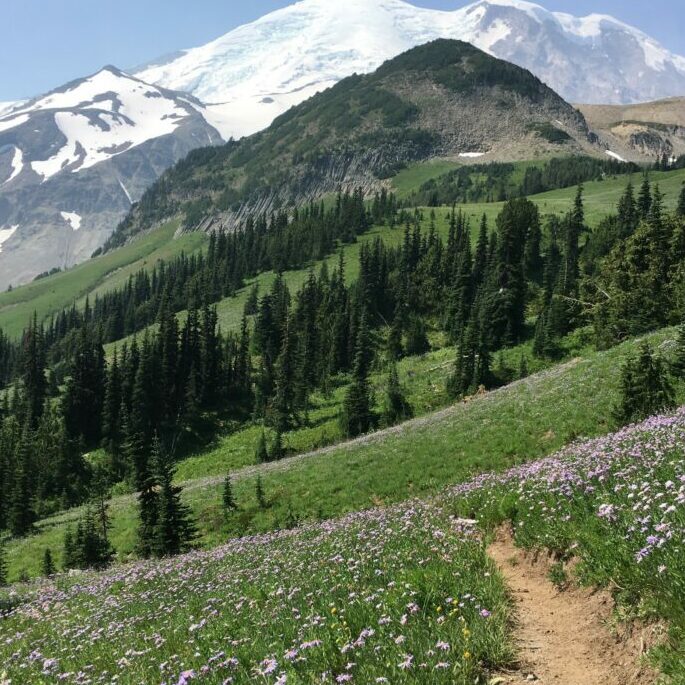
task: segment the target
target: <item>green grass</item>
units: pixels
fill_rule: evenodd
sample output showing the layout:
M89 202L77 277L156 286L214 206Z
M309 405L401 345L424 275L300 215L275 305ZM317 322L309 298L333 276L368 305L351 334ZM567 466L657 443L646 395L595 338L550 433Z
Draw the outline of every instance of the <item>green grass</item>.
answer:
M627 184L627 178L623 176L615 176L602 181L595 181L584 184L584 194L587 223L592 227L596 227L600 220L610 213L615 213L618 201ZM685 182L685 169L666 172L650 172L650 180L654 183L658 183L661 191L664 195L664 205L666 209L672 210L676 207L683 182ZM553 191L530 197L538 206L542 214L549 214L562 213L568 210L576 192L576 188L562 189ZM642 180L640 175L634 175L632 179L637 191Z
M409 166L401 171L392 178L392 186L394 190L400 198L405 197L418 190L425 182L443 175L462 165L459 162L450 160L435 160L433 161L417 163Z
M180 464L185 496L199 521L202 545L212 546L232 536L262 532L283 526L292 514L301 519L329 518L368 507L436 493L446 485L463 481L479 472L502 469L546 455L579 436L600 435L612 430L611 409L617 397L617 371L626 354L636 347L633 341L604 353L586 351L568 364L542 371L539 375L425 418L370 440L332 447L320 454L261 467L270 508L262 511L256 504L253 459L258 429L253 427L219 438L212 448ZM449 349L403 362L401 379L418 411L443 405L442 386L449 370ZM77 509L57 515L40 523L34 536L9 544L10 577L16 578L22 570L35 575L44 548L50 546L59 559L65 526L80 515ZM131 557L135 546L136 510L134 497L125 494L112 500L112 540L122 560ZM306 450L321 442L323 432L328 441L335 438L335 405L319 407L321 425L285 435L286 445ZM220 510L221 475L235 469L235 489L241 511L225 523ZM652 336L657 343L674 336L670 330ZM514 366L522 350L511 351L509 363Z
M178 221L173 221L144 235L134 242L110 253L88 261L67 271L56 274L0 294L0 329L12 337L18 337L36 311L40 321L76 302L83 302L87 295L93 296L122 285L130 275L142 268L149 268L161 259L169 259L182 251L193 252L206 242L206 235L201 233L185 234L175 241L173 237L178 225Z

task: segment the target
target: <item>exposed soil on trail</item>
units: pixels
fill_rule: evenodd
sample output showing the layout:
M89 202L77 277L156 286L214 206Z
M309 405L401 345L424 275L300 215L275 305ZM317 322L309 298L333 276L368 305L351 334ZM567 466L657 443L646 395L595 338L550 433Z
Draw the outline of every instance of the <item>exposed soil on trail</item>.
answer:
M648 685L656 682L656 676L641 661L645 648L645 640L651 642L656 629L628 629L626 635L620 635L609 626L614 602L607 593L574 588L560 591L549 581L547 575L550 565L544 561L533 562L525 553L515 547L508 532L502 531L488 550L508 584L516 603L516 619L520 662L517 672L499 674L490 681L494 684L536 682L542 685Z

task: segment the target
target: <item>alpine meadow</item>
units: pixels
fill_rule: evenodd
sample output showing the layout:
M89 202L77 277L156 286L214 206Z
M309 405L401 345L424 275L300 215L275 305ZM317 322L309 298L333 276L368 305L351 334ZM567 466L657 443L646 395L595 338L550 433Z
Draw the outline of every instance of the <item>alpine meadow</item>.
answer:
M606 14L578 17L520 0L481 0L461 8L416 7L404 0L304 0L260 4L280 8L209 43L125 71L111 66L40 95L0 103L0 610L0 685L393 684L685 685L685 61L646 33ZM89 26L87 15L69 9L69 22ZM212 15L211 1L196 9Z

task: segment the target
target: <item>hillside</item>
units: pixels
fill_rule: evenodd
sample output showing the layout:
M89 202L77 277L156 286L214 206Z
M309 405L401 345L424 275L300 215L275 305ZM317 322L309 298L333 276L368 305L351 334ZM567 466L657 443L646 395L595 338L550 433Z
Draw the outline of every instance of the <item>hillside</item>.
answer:
M671 98L663 100L630 105L578 105L578 109L583 113L591 129L600 136L612 151L628 160L638 161L647 157L654 159L664 157L679 157L685 154L685 98Z
M184 214L186 228L232 226L247 214L303 202L343 189L361 187L368 193L381 188L386 180L409 163L440 157L516 160L525 157L602 151L592 146L584 117L529 72L494 58L466 43L438 40L390 60L369 76L352 76L279 117L266 131L221 148L196 151L152 187L109 242L110 247L170 216Z
M634 516L629 494L639 483L642 499L657 520L670 520L659 498L646 501L649 487L680 475L679 465L668 462L669 450L681 444L683 415L659 418L585 444L578 442L559 453L554 450L576 436L605 434L610 426L601 421L602 407L615 401L614 371L634 343L605 353L589 355L447 411L335 449L261 468L269 504L265 510L253 500L255 468L235 473L238 508L228 525L251 519L257 531L283 526L287 515L294 529L236 540L212 550L160 562L141 562L98 575L56 579L21 587L9 600L12 610L6 621L13 655L8 672L41 669L48 682L88 661L99 673L118 674L123 683L160 669L175 676L203 667L206 674L233 672L238 682L248 682L252 669L274 662L290 674L315 668L308 659L288 662L287 651L324 646L323 662L344 672L353 668L337 649L354 639L366 625L378 626L356 645L359 673L388 673L388 662L378 663L359 648L379 630L378 649L397 649L381 628L406 612L417 617L400 622L410 643L392 656L399 665L407 648L417 655L436 642L435 634L475 657L452 665L448 682L470 683L495 669L513 667L513 637L507 625L510 610L500 577L488 559L478 536L512 516L519 526L517 542L522 546L566 550L575 537L565 537L549 510L569 512L566 536L579 535L576 553L595 583L620 582L623 594L618 606L680 621L679 612L666 609L672 583L645 585L639 566L628 561L639 549L648 532L622 537ZM221 525L218 482L187 483L187 491L203 525ZM55 613L75 646L85 625L97 635L103 625L119 625L106 644L96 637L81 649L63 651L53 660L57 642L46 632ZM13 549L13 566L62 534L65 519L44 522L40 535ZM328 617L343 612L345 642L337 641L338 627L322 620L293 632L290 606ZM595 532L604 523L593 514L608 498L626 511L626 523L614 528L609 518L602 534L611 536L613 553ZM118 545L129 545L130 498L114 501L114 537ZM671 574L681 573L675 541L649 549L649 571L666 561ZM454 599L462 618L453 624L434 620ZM144 648L151 638L135 627L143 615L156 635L156 650ZM266 620L259 640L238 638L248 627ZM302 521L355 511L373 504L375 508L323 523ZM376 597L373 611L354 601L360 591ZM219 639L228 629L236 640L223 650ZM667 330L651 339L662 346L674 334ZM392 502L429 495L429 499L388 506ZM678 652L661 652L664 668ZM455 519L454 514L470 516L477 511L477 522ZM325 597L300 603L299 596L318 597L325 587ZM382 592L377 583L390 577L393 582ZM32 649L39 636L42 644L39 658ZM395 597L394 584L411 593ZM643 599L640 605L630 593L638 588ZM397 682L405 682L405 669L397 670ZM672 490L665 502L675 502L679 492ZM561 565L556 574L573 573ZM135 676L129 674L135 652ZM184 639L167 643L180 632ZM548 453L548 460L531 461ZM105 601L116 592L117 602Z
M149 270L161 260L168 260L184 251L191 253L207 243L207 235L202 232L186 232L179 236L174 235L178 227L177 221L151 231L129 245L113 250L82 265L44 278L31 284L0 294L0 329L13 337L20 335L35 310L39 317L45 319L76 302L82 305L87 297L101 296L124 284L128 277L142 268ZM586 219L590 227L595 228L605 216L614 212L627 181L627 176L619 175L608 179L585 184ZM392 188L403 197L409 197L420 192L425 183L438 182L451 170L463 166L460 162L428 162L412 165L391 179ZM565 214L572 206L576 188L567 188L531 196L543 215ZM651 178L660 185L666 208L672 211L676 207L680 190L685 179L685 169L668 172L651 172ZM218 306L220 324L226 330L238 330L243 306L251 289L245 288L234 296L222 300ZM359 244L344 247L345 257L352 269L350 277L355 278L360 245L379 237L391 244L398 244L402 235L386 227L377 227L361 238ZM461 205L474 231L484 213L492 225L504 204L500 202L480 202ZM306 280L308 269L285 273L289 287L296 289ZM446 208L436 207L437 227L444 237L448 228ZM263 293L271 287L274 273L264 273L255 279ZM432 208L424 208L426 225ZM333 256L326 260L332 268L337 258ZM317 262L312 265L318 269L322 263ZM523 179L522 169L516 173Z

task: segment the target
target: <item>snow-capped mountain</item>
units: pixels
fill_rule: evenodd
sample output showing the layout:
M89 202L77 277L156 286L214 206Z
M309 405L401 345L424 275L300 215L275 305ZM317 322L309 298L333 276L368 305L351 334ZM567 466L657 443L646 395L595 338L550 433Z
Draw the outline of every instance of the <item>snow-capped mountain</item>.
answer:
M76 81L26 103L16 103L0 112L0 288L23 282L52 267L67 267L86 259L104 242L130 207L163 171L194 148L219 143L221 139L217 131L205 121L202 104L193 97L148 84L113 67L107 67L90 77Z
M383 62L415 46L439 38L454 38L469 42L491 54L528 69L571 102L627 103L685 94L685 58L673 55L644 33L607 16L597 14L582 18L548 11L541 6L521 0L483 0L454 11L441 11L419 8L401 0L303 0L232 31L207 45L182 52L159 64L147 65L136 74L145 81L193 94L208 105L207 118L226 138L243 136L264 128L283 111L351 74L371 72Z

